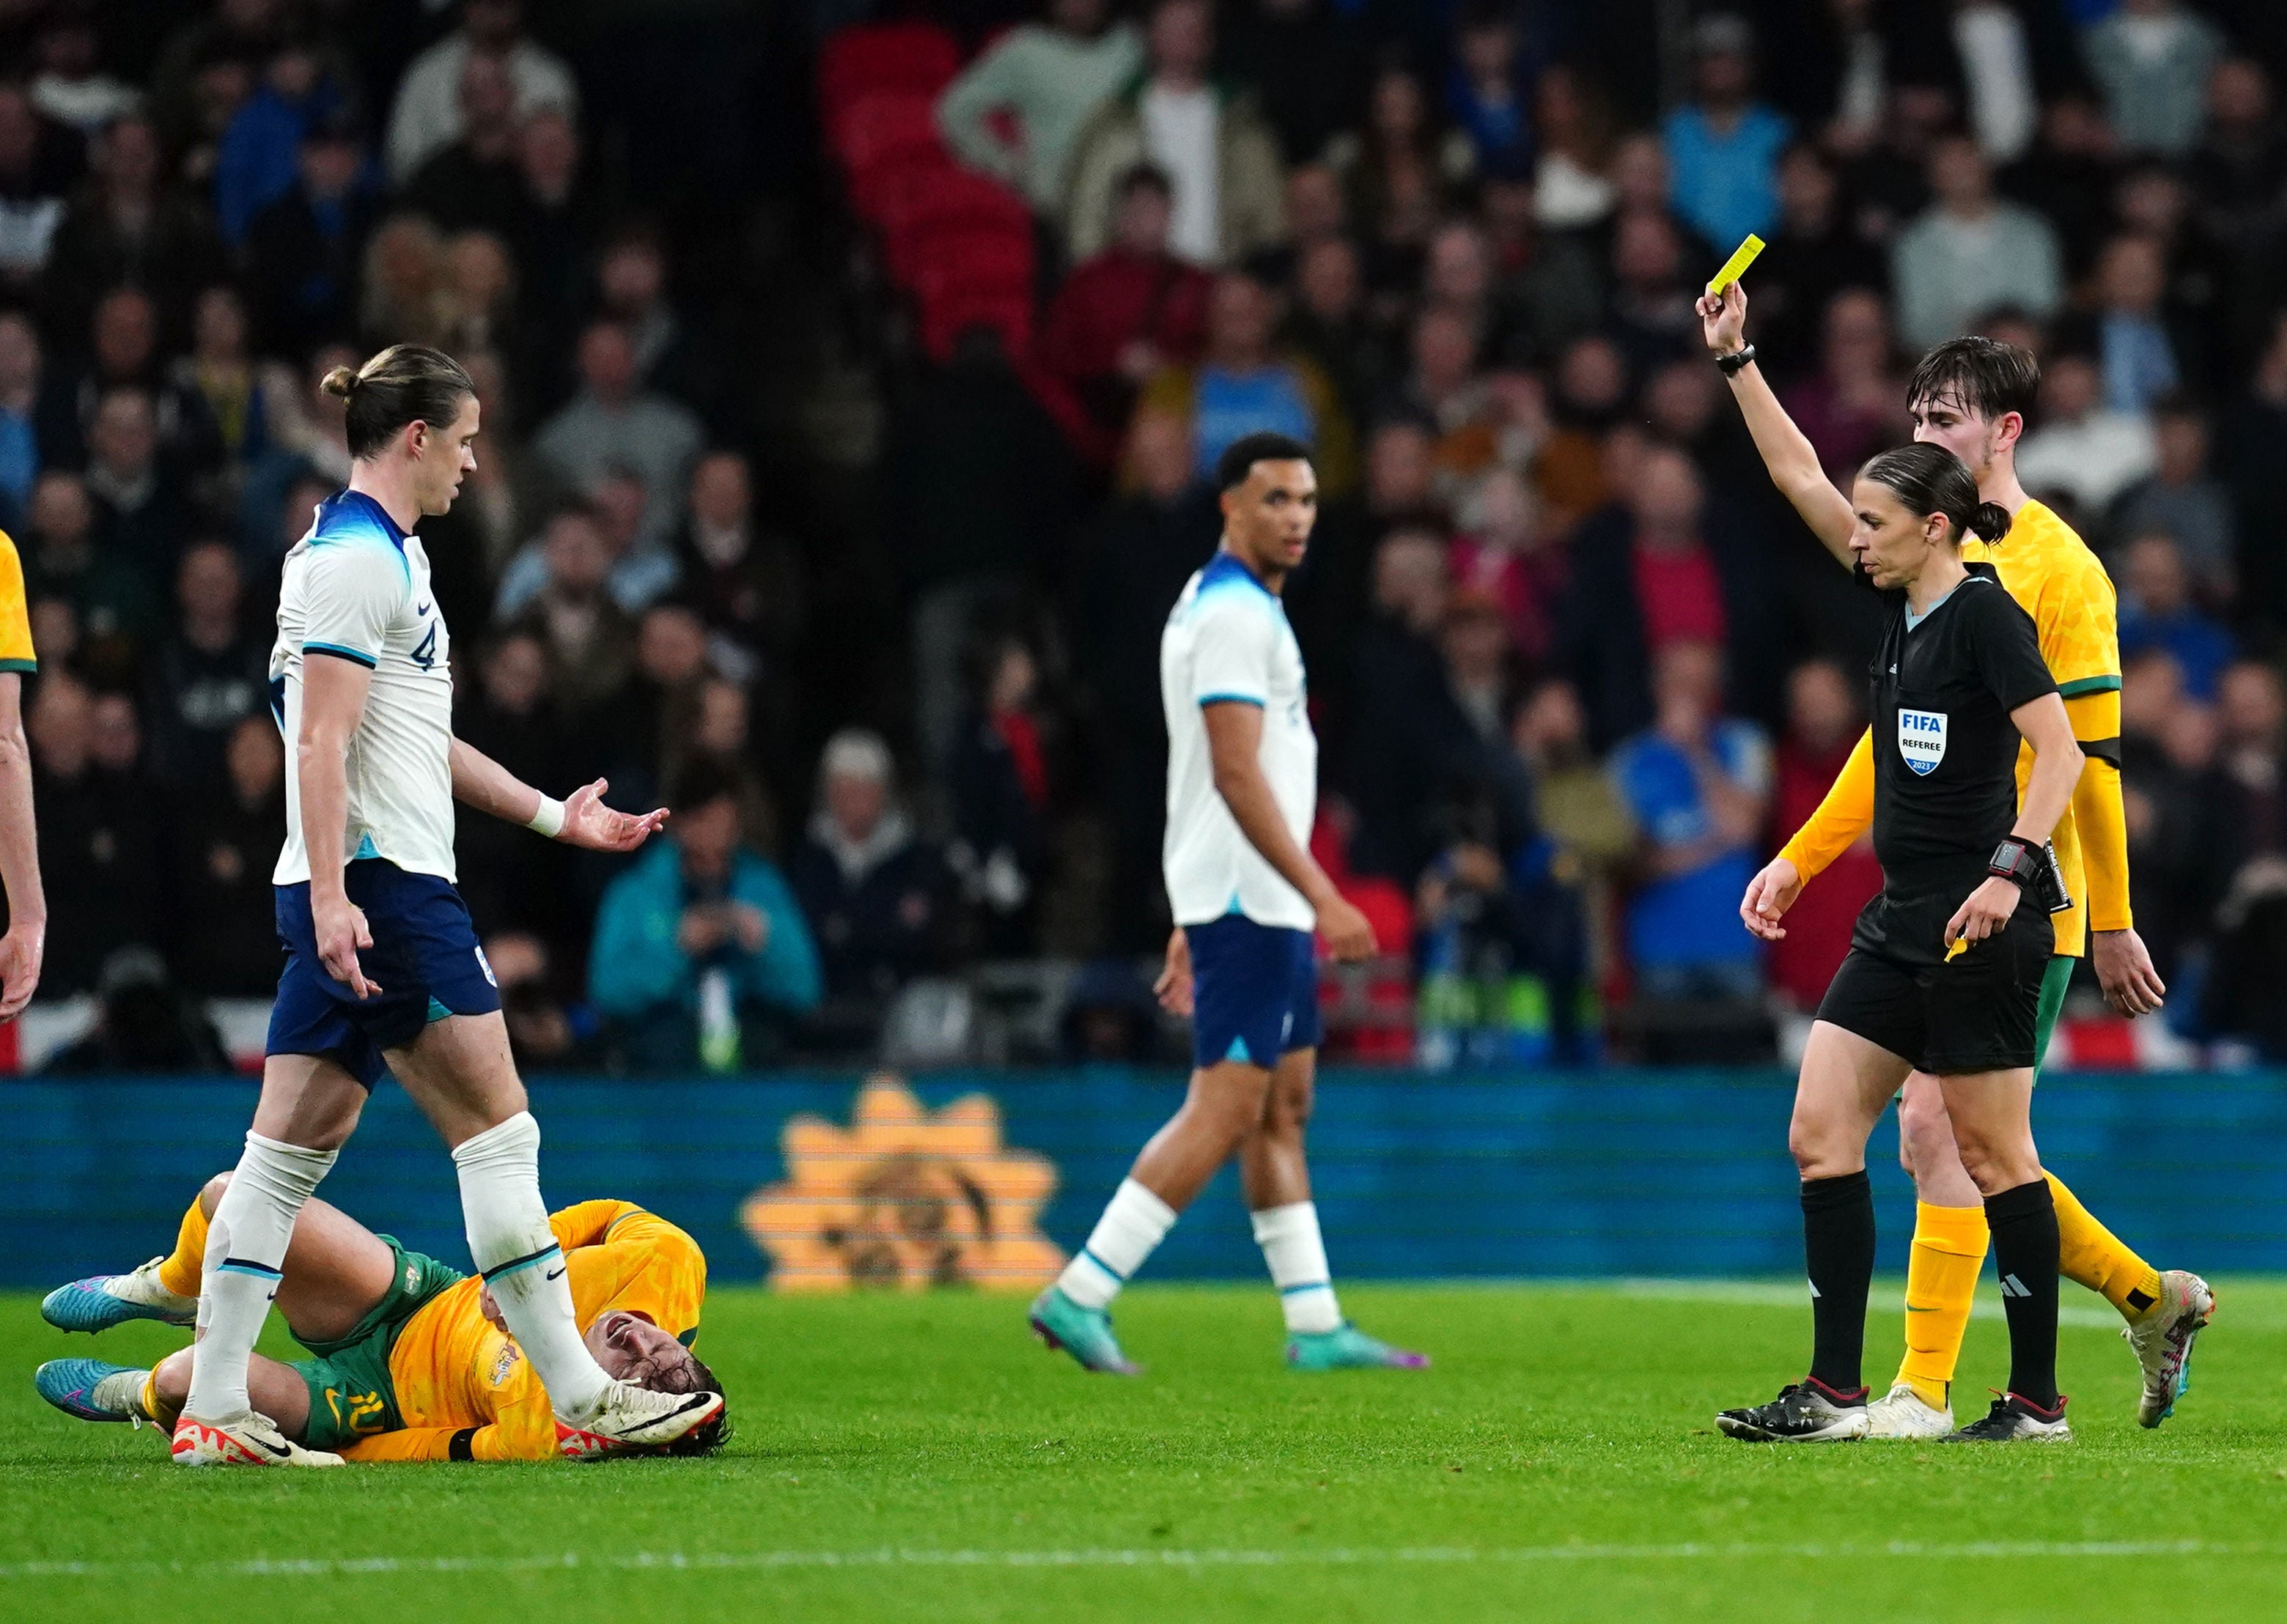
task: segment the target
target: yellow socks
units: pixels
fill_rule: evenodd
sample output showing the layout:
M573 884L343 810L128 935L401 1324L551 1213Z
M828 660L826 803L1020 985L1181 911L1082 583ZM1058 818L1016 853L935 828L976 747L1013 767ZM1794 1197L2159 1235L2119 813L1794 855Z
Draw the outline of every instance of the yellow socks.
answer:
M195 1197L182 1220L174 1250L161 1265L157 1273L161 1284L178 1296L194 1298L200 1296L210 1220Z
M1909 1384L1932 1408L1944 1409L1989 1242L1987 1221L1982 1207L1957 1208L1919 1202L1905 1297L1907 1352L1895 1380Z
M158 1392L154 1369L146 1378L142 1389L140 1403L146 1418L160 1428L170 1431L179 1419L181 1405L164 1400Z
M2054 1175L2048 1175L2060 1229L2060 1273L2102 1295L2130 1320L2141 1317L2157 1303L2162 1289L2158 1273L2098 1222Z

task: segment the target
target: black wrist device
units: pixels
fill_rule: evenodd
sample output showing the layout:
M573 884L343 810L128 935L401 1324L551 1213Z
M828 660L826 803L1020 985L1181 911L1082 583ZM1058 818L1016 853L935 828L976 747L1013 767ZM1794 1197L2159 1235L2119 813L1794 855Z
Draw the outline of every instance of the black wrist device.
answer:
M1736 351L1717 356L1714 360L1720 371L1727 377L1735 376L1746 366L1756 359L1756 347L1752 343L1747 343Z
M2029 892L2046 912L2054 913L2067 911L2073 906L2053 846L2046 843L2038 847L2014 835L2003 839L1989 863L1989 873L2017 884L2022 891Z

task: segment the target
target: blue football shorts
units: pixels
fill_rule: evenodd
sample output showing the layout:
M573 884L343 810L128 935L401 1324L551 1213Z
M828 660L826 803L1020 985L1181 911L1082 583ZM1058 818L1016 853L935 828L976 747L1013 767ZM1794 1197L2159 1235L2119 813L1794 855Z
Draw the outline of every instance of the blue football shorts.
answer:
M369 1091L388 1074L383 1051L410 1045L429 1022L447 1016L490 1013L502 1008L496 982L477 940L470 913L452 884L437 876L409 872L382 858L363 858L346 864L344 881L349 900L364 911L374 945L358 954L365 976L384 990L363 1000L326 970L317 953L308 882L275 887L275 918L287 956L268 1030L265 1053L321 1056L337 1062Z
M1193 1059L1197 1068L1232 1060L1270 1068L1286 1052L1318 1046L1322 1037L1313 938L1310 931L1260 924L1234 913L1203 924L1185 925L1194 975Z

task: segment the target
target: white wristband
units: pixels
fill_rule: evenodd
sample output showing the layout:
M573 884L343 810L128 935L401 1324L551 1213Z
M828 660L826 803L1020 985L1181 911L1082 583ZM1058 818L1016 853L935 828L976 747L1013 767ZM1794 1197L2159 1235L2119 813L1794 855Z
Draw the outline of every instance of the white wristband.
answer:
M534 816L527 821L526 827L551 840L560 833L566 823L566 803L542 794L540 799L539 808Z

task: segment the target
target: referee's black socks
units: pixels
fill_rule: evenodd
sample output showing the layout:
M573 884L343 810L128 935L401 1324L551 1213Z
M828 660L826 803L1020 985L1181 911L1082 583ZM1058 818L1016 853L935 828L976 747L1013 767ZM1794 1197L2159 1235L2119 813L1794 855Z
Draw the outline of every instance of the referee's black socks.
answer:
M2053 1195L2046 1179L1987 1196L1983 1203L1991 1237L1992 1252L2000 1278L2011 1344L2010 1391L2046 1410L2054 1410L2058 1401L2055 1371L2059 1285L2059 1228Z
M1869 1176L1864 1170L1848 1175L1805 1181L1800 1185L1808 1272L1813 1296L1815 1342L1810 1376L1835 1393L1847 1396L1861 1393L1866 1305L1875 1257L1876 1226ZM2050 1293L2054 1304L2055 1290L2053 1255Z

